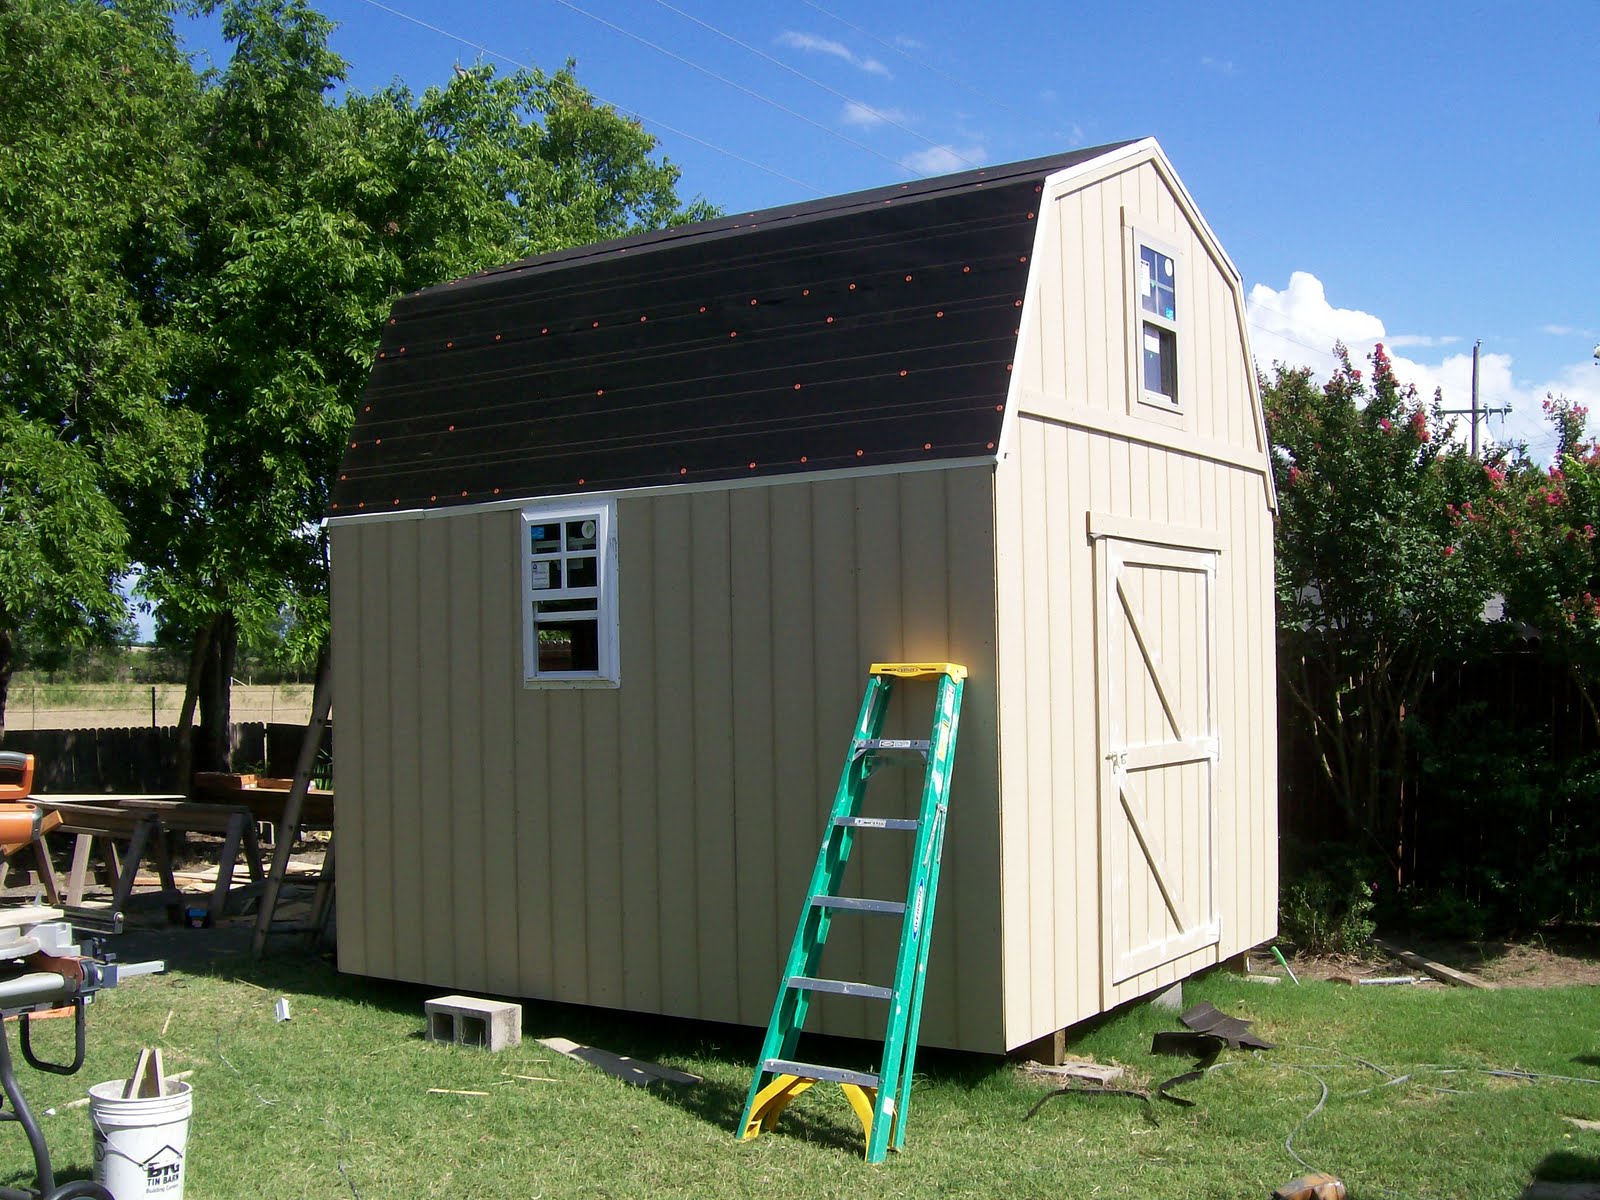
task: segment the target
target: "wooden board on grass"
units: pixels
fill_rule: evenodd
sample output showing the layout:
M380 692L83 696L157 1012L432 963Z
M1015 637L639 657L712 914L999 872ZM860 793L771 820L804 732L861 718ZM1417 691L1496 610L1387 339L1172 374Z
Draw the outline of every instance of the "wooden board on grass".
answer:
M700 1077L651 1062L620 1055L601 1049L582 1045L565 1038L537 1039L541 1045L575 1060L595 1067L632 1086L646 1087L656 1083L695 1084L702 1082Z

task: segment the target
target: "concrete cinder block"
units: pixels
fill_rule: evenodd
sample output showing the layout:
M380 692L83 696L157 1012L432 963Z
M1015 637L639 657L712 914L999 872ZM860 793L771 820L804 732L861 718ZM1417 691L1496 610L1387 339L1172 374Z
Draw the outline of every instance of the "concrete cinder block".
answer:
M425 1001L428 1040L496 1051L520 1044L522 1007L514 1003L456 995L451 995Z

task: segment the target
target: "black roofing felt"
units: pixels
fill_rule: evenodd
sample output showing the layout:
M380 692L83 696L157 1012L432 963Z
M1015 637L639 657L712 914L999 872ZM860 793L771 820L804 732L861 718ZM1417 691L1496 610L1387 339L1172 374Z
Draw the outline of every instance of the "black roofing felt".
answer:
M1044 177L1115 149L1107 147L691 225L530 259L401 298L395 305L332 496L331 516L986 455L998 441Z

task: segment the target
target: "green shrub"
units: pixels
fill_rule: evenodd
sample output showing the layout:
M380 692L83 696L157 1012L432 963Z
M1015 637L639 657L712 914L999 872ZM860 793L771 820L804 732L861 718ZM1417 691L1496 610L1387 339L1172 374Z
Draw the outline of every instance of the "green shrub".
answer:
M1375 890L1363 859L1346 854L1337 854L1286 873L1280 892L1279 926L1281 934L1303 953L1318 955L1359 953L1376 930L1372 916Z

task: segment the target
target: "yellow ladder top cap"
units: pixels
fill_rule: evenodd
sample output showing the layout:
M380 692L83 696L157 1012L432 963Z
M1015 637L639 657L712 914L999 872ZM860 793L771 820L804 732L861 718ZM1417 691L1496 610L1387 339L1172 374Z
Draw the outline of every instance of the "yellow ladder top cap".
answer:
M872 663L868 672L873 675L886 675L904 678L916 678L943 675L947 675L956 680L961 680L967 677L967 668L963 665L952 663Z

